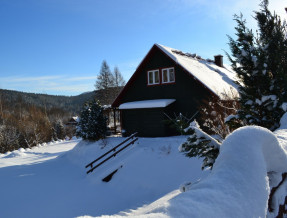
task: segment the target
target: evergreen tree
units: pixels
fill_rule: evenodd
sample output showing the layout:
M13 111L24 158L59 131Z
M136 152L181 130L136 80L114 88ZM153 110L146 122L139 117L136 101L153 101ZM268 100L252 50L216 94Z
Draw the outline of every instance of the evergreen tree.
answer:
M113 87L114 83L114 78L106 61L104 60L102 63L101 69L97 80L95 85L96 89L100 90L103 89L105 90L109 88L109 87Z
M77 126L77 130L76 134L84 139L91 140L97 140L105 138L107 131L107 120L103 113L103 109L99 103L98 101L94 100L86 103L80 115L80 119L79 122Z
M113 75L114 79L114 86L117 87L124 86L126 82L125 81L121 73L118 68L117 66L116 68L115 66Z
M235 15L235 21L237 22L236 33L237 39L235 40L229 36L229 43L232 54L232 57L227 54L232 64L233 70L237 73L240 96L239 100L241 108L233 118L229 120L228 124L233 126L250 125L259 125L273 130L279 126L280 119L284 112L282 105L283 101L286 101L287 72L286 63L286 50L287 46L286 41L286 23L282 22L280 18L275 14L271 14L268 8L268 0L263 0L261 4L261 10L255 13L255 18L258 25L258 34L255 36L251 29L246 27L246 22L243 18L242 14L239 16Z
M54 131L55 129L56 138L58 139L62 139L62 141L65 137L65 128L63 124L62 120L59 119L55 124Z
M184 153L188 157L197 157L204 158L203 160L202 169L204 169L210 167L212 168L215 161L219 153L220 143L216 140L200 129L199 124L195 121L193 121L187 131L189 131L191 135L188 137L187 141L180 145L179 150L179 151Z

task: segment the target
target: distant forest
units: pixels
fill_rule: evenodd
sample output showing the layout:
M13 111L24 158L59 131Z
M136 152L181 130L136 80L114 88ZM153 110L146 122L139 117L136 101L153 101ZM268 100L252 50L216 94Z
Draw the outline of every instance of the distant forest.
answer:
M75 129L65 125L65 124L71 117L79 115L84 103L95 98L100 101L101 105L110 105L122 89L122 87L113 87L106 90L99 90L85 93L75 96L58 96L43 94L39 94L29 93L7 90L0 89L0 153L14 150L21 147L28 148L44 142L48 142L53 140L62 139L66 137L71 137L74 135Z
M117 96L123 87L114 87L107 90L99 90L83 93L79 95L75 96L62 96L42 94L28 93L16 91L0 89L0 102L8 104L12 107L16 107L23 103L32 106L44 108L47 110L58 108L56 109L62 109L67 112L74 115L78 115L85 102L89 101L95 98L100 101L101 105L110 105ZM105 91L109 94L104 94Z
M91 99L95 94L95 92L89 92L81 94L77 96L58 96L43 94L28 93L15 91L7 90L0 89L0 101L4 102L7 104L12 107L16 107L23 103L28 105L32 105L36 107L40 107L48 109L56 108L65 110L65 111L73 114L77 114L80 112L81 108L84 103L85 102Z

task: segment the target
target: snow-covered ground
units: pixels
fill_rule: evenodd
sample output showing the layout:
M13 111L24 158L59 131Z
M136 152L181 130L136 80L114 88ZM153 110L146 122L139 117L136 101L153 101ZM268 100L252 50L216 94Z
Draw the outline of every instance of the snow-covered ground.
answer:
M133 217L213 217L217 218L230 217L276 217L278 213L278 205L283 204L287 193L287 181L284 182L275 194L272 204L273 212L268 212L268 199L271 188L277 186L281 179L282 173L287 172L287 114L285 114L281 121L281 128L273 133L265 128L253 126L240 128L227 137L221 146L219 155L210 174L200 182L189 186L189 191L182 193L176 191L169 193L151 204L126 213L123 215ZM111 217L120 217L124 214L118 214ZM102 218L107 217L111 216L102 216Z
M68 218L87 215L92 216L111 215L122 211L131 212L129 211L150 203L168 194L169 198L179 193L178 188L182 183L190 181L194 182L210 173L201 171L201 160L187 158L182 154L178 152L178 146L186 140L185 136L162 138L139 138L138 142L122 154L108 162L92 173L87 175L85 165L123 140L121 137L110 137L104 142L90 143L78 140L66 141L46 144L30 149L24 149L0 155L0 184L1 188L0 209L0 217L16 218L20 217L35 218L41 217ZM123 165L108 183L102 182L102 178Z
M0 154L0 168L19 165L27 165L41 163L46 161L57 157L69 150L73 148L80 140L78 139L73 139L75 140L67 141L59 141L48 143L44 143L32 148L33 149L27 149L21 148L18 150L12 152L8 152L4 154Z
M287 172L287 114L281 122L281 128L273 133L266 129L259 127L247 127L241 128L232 133L221 145L220 152L212 171L201 171L201 160L195 158L190 159L178 152L178 146L186 140L186 136L159 138L139 138L138 142L120 155L98 168L91 174L87 175L84 166L123 140L121 137L110 137L105 140L94 143L77 140L66 141L47 144L30 149L24 149L0 155L0 184L1 188L0 209L0 217L58 218L85 217L120 217L124 216L139 217L276 217L278 205L283 202L287 192L287 181L276 192L273 204L275 213L267 213L267 205L270 189L280 182L282 172ZM101 180L115 169L119 169L110 182L106 183ZM185 192L180 192L180 187L187 182L192 182L186 188Z
M225 217L266 217L267 213L269 190L269 182L267 176L267 171L274 171L282 173L287 171L287 156L278 142L277 138L272 132L260 127L246 127L236 131L226 139L222 145L220 152L213 169L210 175L200 182L191 186L189 191L182 193L178 192L171 196L167 195L157 202L126 214L132 217L140 216L159 217L216 217L220 218ZM287 136L286 130L284 135Z

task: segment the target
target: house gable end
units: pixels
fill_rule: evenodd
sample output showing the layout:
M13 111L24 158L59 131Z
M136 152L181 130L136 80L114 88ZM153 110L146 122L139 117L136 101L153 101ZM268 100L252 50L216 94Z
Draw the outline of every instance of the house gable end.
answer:
M139 75L141 71L141 68L145 65L152 55L155 49L156 49L156 45L152 45L154 46L152 47L144 58L139 65L134 73L125 86L117 97L112 104L112 107L118 107L121 103L121 101L124 95L125 95Z
M193 81L205 90L210 95L214 97L218 97L200 81L193 76L193 75L180 65L176 63L176 61L169 55L160 48L156 43L150 50L141 62L132 76L124 88L118 96L114 101L112 105L113 107L117 107L123 103L127 101L124 99L130 89L138 84L137 80L145 80L140 82L147 86L159 86L172 85L173 83L166 83L152 85L148 85L147 82L148 78L147 77L147 72L150 70L160 69L159 70L169 67L175 68L175 83L180 82L177 79L179 73L187 75ZM154 91L158 92L160 90L155 88L154 87ZM139 100L148 100L146 99L136 99ZM174 96L170 96L166 98L170 98ZM136 101L133 98L132 101ZM143 79L143 75L145 78ZM143 84L140 85L143 86ZM144 88L146 87L141 87ZM163 97L158 97L161 98Z

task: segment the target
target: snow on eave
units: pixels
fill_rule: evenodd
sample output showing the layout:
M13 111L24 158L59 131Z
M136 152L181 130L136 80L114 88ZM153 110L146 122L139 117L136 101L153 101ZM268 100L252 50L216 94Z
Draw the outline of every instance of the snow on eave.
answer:
M140 101L128 102L124 103L119 106L119 109L134 109L151 108L163 108L169 105L174 102L175 102L175 99L156 99L152 100L146 100Z
M236 80L236 75L234 71L225 67L218 67L215 63L205 60L198 56L192 57L192 55L185 53L175 49L164 46L159 44L154 44L174 61L182 67L193 76L193 77L199 81L207 88L221 99L223 100L232 99L239 97L238 88L234 81Z

